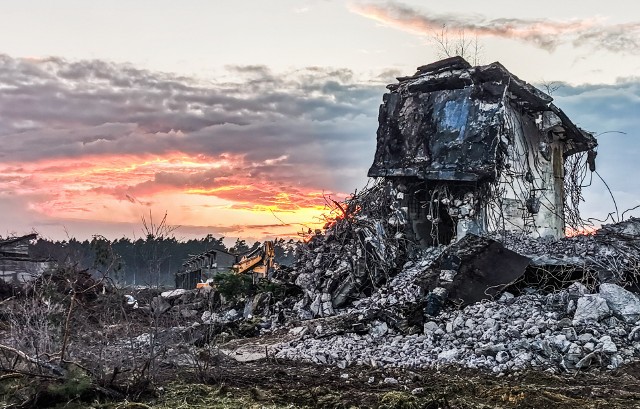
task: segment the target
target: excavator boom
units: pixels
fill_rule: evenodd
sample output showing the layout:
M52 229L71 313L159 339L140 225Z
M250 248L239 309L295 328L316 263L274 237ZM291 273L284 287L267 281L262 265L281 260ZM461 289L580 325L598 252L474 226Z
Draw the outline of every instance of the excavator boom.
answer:
M234 264L232 268L235 273L240 274L251 272L262 275L263 277L267 275L269 271L274 265L275 252L273 241L265 241L262 246L250 253L242 257L238 263Z

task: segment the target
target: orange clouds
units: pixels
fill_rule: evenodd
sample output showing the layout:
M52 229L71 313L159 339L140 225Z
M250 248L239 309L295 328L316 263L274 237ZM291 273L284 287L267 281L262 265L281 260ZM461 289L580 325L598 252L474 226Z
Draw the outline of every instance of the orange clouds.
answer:
M314 67L277 74L262 66L229 67L230 78L206 80L138 69L129 65L97 60L71 62L54 57L43 60L29 60L0 55L0 210L7 209L3 220L20 219L4 225L39 228L50 225L65 226L77 222L85 226L130 226L139 222L142 213L167 211L172 222L191 232L220 233L253 231L255 239L269 232L290 230L319 218L324 202L321 191L348 191L361 184L375 146L375 118L381 92L379 84L358 84L349 70ZM121 227L116 228L124 234L132 234Z
M384 24L421 35L433 36L444 28L462 32L469 36L491 36L512 39L528 43L551 52L561 44L569 43L576 47L587 46L612 52L632 54L640 50L640 23L632 23L607 25L597 18L562 20L509 18L495 18L491 19L475 14L438 14L426 11L420 11L408 6L394 2L382 4L352 3L349 9L355 13Z
M481 18L470 19L463 16L450 16L427 13L420 13L408 7L397 4L393 4L386 6L371 4L352 4L350 10L370 19L421 34L431 35L441 30L444 25L453 29L464 29L468 34L481 36L492 35L525 40L542 35L560 35L590 28L594 26L596 20L547 21L543 20L504 19L495 19L488 21Z
M286 166L286 155L257 163L248 163L242 155L223 154L218 156L190 155L180 152L172 152L164 155L122 155L90 156L73 159L42 160L30 163L11 163L0 166L0 189L13 194L30 196L29 208L53 219L75 219L120 222L136 222L146 207L169 212L174 223L194 226L214 225L238 232L242 231L260 235L276 232L281 235L296 234L293 225L317 224L324 209L324 195L309 187L294 185L279 177L279 166ZM266 167L270 168L268 173L260 171ZM276 221L273 214L281 214Z

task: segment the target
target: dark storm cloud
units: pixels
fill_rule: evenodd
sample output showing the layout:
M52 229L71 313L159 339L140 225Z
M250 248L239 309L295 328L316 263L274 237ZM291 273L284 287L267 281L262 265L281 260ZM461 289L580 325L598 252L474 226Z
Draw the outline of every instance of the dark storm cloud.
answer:
M545 19L501 18L491 19L478 14L440 14L416 9L397 2L389 1L384 3L355 3L350 7L354 12L403 29L429 36L437 35L445 27L454 33L463 31L467 36L491 36L518 40L549 51L555 50L559 45L569 43L577 47L582 47L632 55L640 52L640 22L607 25L595 19L573 19L564 21Z

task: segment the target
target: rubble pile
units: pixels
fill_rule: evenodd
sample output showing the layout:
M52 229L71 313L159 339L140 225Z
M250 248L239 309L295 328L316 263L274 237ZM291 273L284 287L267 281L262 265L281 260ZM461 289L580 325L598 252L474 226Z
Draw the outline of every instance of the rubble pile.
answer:
M303 322L308 330L294 330L305 335L280 347L277 357L344 367L355 364L377 366L420 368L454 364L501 373L529 368L570 371L592 368L612 369L640 358L640 298L621 286L635 281L636 229L640 229L640 219L630 219L624 222L603 227L596 235L572 237L560 240L537 239L503 234L504 246L495 240L470 234L454 244L416 250L398 273L369 296L363 297L342 308L330 311L336 318ZM526 269L548 266L552 260L555 266L580 266L578 278L559 283L554 287L519 287L512 285L524 277ZM602 269L603 261L618 258L624 262L618 270ZM512 288L521 290L518 297L503 290ZM599 268L599 274L586 275L589 268ZM434 309L432 303L434 295L438 295L440 304ZM318 263L315 272L320 275L324 266ZM589 288L579 281L589 282Z
M624 363L628 363L640 356L640 326L638 322L640 302L637 296L614 284L603 284L600 293L589 294L587 288L576 283L569 288L553 294L534 294L517 297L505 292L499 300L476 303L459 310L452 309L430 319L424 325L422 333L403 335L383 322L379 322L366 334L351 332L327 337L321 332L309 334L281 346L276 357L345 367L356 364L384 367L422 368L456 364L471 368L480 368L499 373L530 368L555 371L562 370L567 371L584 370L590 367L613 369Z
M565 275L566 280L580 281L592 289L599 283L611 282L638 288L638 273L640 269L640 218L631 218L618 223L606 225L591 234L564 238L557 240L546 238L535 238L523 234L511 233L502 233L493 237L503 242L506 248L531 258L531 265L544 269L546 275L554 276L554 270L560 269L564 272L573 271L577 274Z
M297 274L295 282L305 293L296 306L300 318L325 317L335 314L335 310L348 304L352 301L369 295L398 271L404 262L406 245L402 227L405 223L403 212L398 207L395 198L399 193L394 191L390 183L378 182L374 186L354 195L343 204L335 203L339 212L335 220L330 222L324 233L314 235L308 243L299 250L297 263L295 267Z

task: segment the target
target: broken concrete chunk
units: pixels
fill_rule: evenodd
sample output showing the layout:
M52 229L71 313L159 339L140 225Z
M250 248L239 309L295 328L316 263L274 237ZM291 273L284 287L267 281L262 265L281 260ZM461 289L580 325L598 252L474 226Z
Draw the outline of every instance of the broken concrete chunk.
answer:
M579 282L573 282L567 289L569 296L574 297L581 297L587 294L589 294L589 291L585 285Z
M370 334L375 337L381 337L385 335L388 331L389 329L387 323L385 322L374 321L373 326L370 331Z
M161 293L161 297L164 298L168 300L173 300L178 298L185 294L190 292L190 290L182 289L174 289L176 290L166 291Z
M640 318L640 301L635 294L615 284L602 283L600 287L599 293L601 297L605 299L609 307L613 312L615 314L621 317L625 322L633 324L637 322Z
M598 342L602 344L602 351L606 353L612 354L617 352L618 351L617 347L613 341L612 341L611 337L607 335L600 338Z
M605 299L596 294L597 295L587 295L578 299L577 305L573 320L573 325L583 324L597 322L611 315L611 312Z
M432 321L428 321L423 325L424 334L428 334L433 333L439 329L439 325L436 323Z
M523 275L529 263L529 259L505 248L502 244L494 240L468 233L464 238L450 246L442 255L438 261L441 274L440 286L446 289L448 293L448 298L456 304L467 305L483 300L495 297L500 291ZM443 274L442 272L448 273L453 270L458 272L454 274ZM443 277L452 281L442 280Z
M168 301L161 297L154 297L150 303L151 312L155 315L158 316L164 313L170 309L171 309L171 305Z

